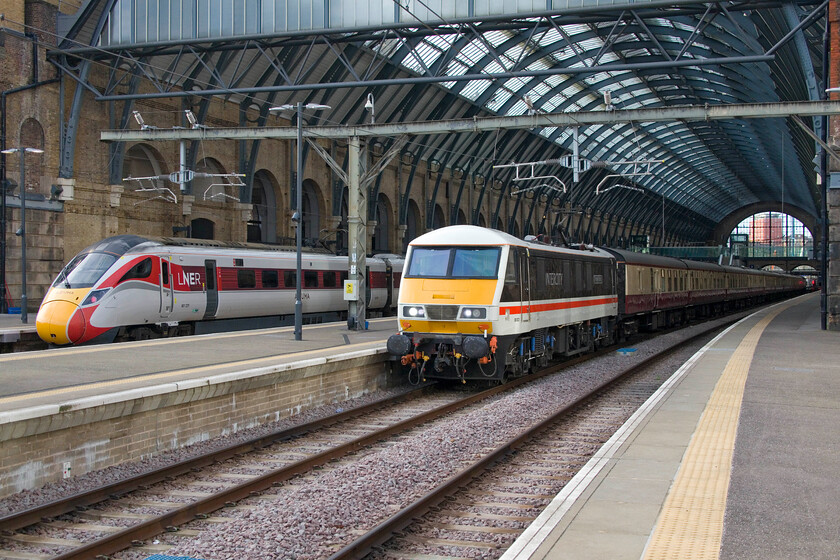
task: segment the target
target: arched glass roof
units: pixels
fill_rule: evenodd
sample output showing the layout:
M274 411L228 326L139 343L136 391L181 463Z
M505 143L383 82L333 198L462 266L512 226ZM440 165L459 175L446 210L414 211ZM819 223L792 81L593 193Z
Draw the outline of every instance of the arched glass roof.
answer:
M256 0L245 2L242 23L202 34L201 22L158 12L151 28L148 17L158 0L147 0L144 14L136 12L139 3L91 0L66 25L65 39L50 58L102 102L189 96L199 111L215 96L236 102L255 113L250 122L265 124L270 106L303 100L332 106L321 122L358 124L370 117L363 107L369 93L376 101L376 122L425 121L483 116L729 104L819 100L825 2L610 2L592 9L582 4L549 12L474 14L423 12L423 23L411 20L395 3L384 2L378 25L350 24L349 12L325 12L319 21L336 17L344 26L282 28ZM544 164L541 174L558 176L571 187L563 196L537 188L529 200L550 197L551 205L594 210L655 225L660 211L650 200L664 200L669 213L679 218L681 238L705 241L717 222L744 206L782 199L816 216L821 203L814 170L815 143L793 120L781 116L761 119L616 123L578 128L579 154L594 164L573 186L570 170L557 163ZM419 160L435 160L444 166L487 177L485 190L500 181L508 189L510 169L494 170L496 164L560 159L574 150L574 132L568 127L548 127L532 129L413 137L406 148ZM107 84L79 70L78 60L108 68ZM819 119L807 119L806 124L818 132ZM423 3L408 2L415 16ZM631 162L648 162L643 173ZM168 0L169 5L201 0ZM127 110L120 125L129 127Z

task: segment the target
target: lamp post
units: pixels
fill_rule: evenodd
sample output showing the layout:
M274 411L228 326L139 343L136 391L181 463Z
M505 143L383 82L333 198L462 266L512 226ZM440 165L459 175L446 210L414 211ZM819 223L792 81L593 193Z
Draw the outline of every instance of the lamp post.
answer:
M22 290L20 303L21 313L21 323L28 323L27 304L26 261L26 207L25 202L26 198L25 175L25 153L44 153L41 149L26 147L5 149L1 153L10 154L18 152L20 155L20 182L19 184L20 196L21 225L18 233L21 239L21 276ZM5 294L0 294L0 297L5 297Z
M302 122L302 109L329 109L331 106L311 103L306 104L299 102L295 105L287 104L270 108L269 111L280 111L296 109L297 115L296 195L295 212L291 219L296 222L296 288L295 311L295 340L302 340L302 175L303 171Z

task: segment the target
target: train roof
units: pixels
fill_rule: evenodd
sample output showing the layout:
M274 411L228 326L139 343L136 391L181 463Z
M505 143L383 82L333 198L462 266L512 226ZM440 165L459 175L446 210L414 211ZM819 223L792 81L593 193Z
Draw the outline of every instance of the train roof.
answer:
M454 225L433 230L417 237L409 245L445 245L449 246L456 245L522 245L523 241L507 233L493 229L470 225Z
M122 255L130 250L145 244L149 246L195 247L209 247L221 249L237 249L282 252L296 252L296 247L292 246L242 242L230 242L204 239L125 235L118 235L103 239L89 246L82 251L83 253L94 252L103 252L118 255ZM303 251L310 254L315 253L327 255L335 254L322 248L303 247Z
M608 253L596 247L569 248L524 240L498 230L470 225L456 225L441 228L428 232L416 238L410 242L410 246L428 246L432 245L451 246L477 245L492 246L510 245L528 248L535 251L539 250L557 252L573 255L590 256L605 258L613 258Z

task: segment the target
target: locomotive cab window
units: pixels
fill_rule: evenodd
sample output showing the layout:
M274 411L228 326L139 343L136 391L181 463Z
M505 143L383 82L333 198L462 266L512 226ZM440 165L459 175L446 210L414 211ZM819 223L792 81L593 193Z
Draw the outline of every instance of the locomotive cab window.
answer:
M62 270L52 287L78 288L91 287L95 284L117 259L115 255L103 253L87 253L76 257Z
M494 279L497 275L501 251L501 247L454 247L448 248L426 247L414 247L411 253L407 276L419 278L483 278Z

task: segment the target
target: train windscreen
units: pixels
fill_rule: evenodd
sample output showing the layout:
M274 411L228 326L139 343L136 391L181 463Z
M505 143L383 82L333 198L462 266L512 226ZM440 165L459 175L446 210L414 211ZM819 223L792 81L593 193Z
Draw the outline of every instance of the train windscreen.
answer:
M424 278L496 278L500 259L501 251L500 247L453 247L449 248L431 247L413 247L408 268L408 277Z
M118 258L116 255L111 254L94 252L79 254L63 269L54 283L52 287L79 288L85 288L93 286Z

